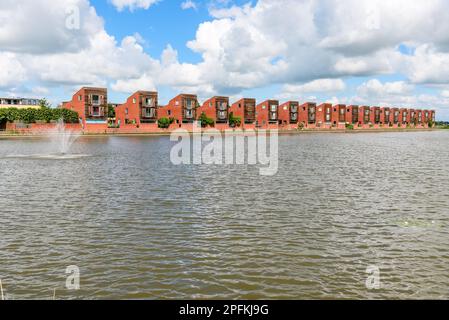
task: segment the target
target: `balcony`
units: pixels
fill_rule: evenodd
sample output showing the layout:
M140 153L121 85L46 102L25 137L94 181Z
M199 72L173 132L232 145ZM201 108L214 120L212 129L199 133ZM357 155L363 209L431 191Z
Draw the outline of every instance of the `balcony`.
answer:
M89 117L94 118L104 117L106 113L105 114L105 109L106 108L97 106L93 106L89 108Z
M152 119L156 118L157 115L156 108L150 107L144 107L142 110L142 118Z
M293 122L299 121L298 120L298 113L296 112L292 112L290 117L290 121Z
M270 121L277 121L277 112L270 112Z
M155 99L151 98L143 98L142 101L142 106L145 108L155 108L156 106Z
M228 104L226 103L218 103L217 105L217 109L220 111L227 111L228 107Z
M188 110L193 110L196 106L196 105L195 101L191 100L186 100L185 103L185 108Z
M220 121L226 121L228 119L227 112L225 111L219 111L217 115L217 119Z
M184 113L184 118L188 120L193 120L194 118L194 114L193 110L186 110Z

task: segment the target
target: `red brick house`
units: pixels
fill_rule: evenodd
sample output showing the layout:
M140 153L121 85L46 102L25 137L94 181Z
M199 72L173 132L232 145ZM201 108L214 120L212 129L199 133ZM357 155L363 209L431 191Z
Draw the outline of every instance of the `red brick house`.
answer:
M361 126L365 128L369 127L369 126L371 123L371 108L368 106L361 106L359 109L359 126Z
M266 100L256 106L256 127L261 128L266 128L270 125L275 125L279 124L279 115L278 111L279 107L279 101L275 100Z
M400 117L400 122L401 124L406 126L410 124L409 110L406 108L401 108L400 110L399 119Z
M332 104L328 103L322 103L324 104L320 104L317 108L317 126L321 128L330 128L332 125L332 108L333 110Z
M197 118L197 110L199 107L197 96L192 94L180 94L171 100L167 106L159 107L158 112L158 119L165 118L174 118L177 124L188 123L193 123Z
M409 119L409 123L412 125L415 125L417 118L416 114L416 110L414 109L410 109L408 110L409 116L408 115Z
M221 123L225 124L228 123L229 117L229 98L225 97L215 96L205 101L202 106L198 108L197 113L198 118L204 113L208 118L213 119L215 123Z
M393 125L393 126L397 126L399 124L400 118L400 112L399 108L392 108L391 110L390 123L394 124Z
M299 106L298 116L299 120L299 122L303 124L305 128L315 128L317 123L317 104L312 102L307 102Z
M435 110L430 110L430 119L434 124L436 120L436 114Z
M381 107L381 124L388 126L390 122L390 114L391 112L389 107Z
M116 122L122 125L129 124L135 124L139 127L141 124L152 123L156 123L158 119L158 92L142 91L138 91L128 98L126 103L119 105L116 109Z
M381 108L376 106L372 107L370 112L371 116L370 121L375 127L378 127L381 123Z
M423 110L423 123L427 125L429 123L430 117L429 110Z
M62 107L63 108L78 112L80 121L84 127L87 125L107 125L108 115L107 89L105 88L83 87L73 95L72 100L67 102L63 102Z
M334 106L332 112L332 116L333 126L339 128L344 128L346 124L346 105L342 104L339 104Z
M244 127L251 127L255 124L256 120L256 100L251 98L244 98L232 104L229 113L236 117L240 118L241 122Z
M299 102L295 101L289 101L279 106L278 113L279 121L281 125L287 125L291 124L296 126L298 124L299 114L298 115L299 109Z
M359 106L355 105L351 105L346 108L346 112L345 121L347 123L354 124L358 124L359 120Z

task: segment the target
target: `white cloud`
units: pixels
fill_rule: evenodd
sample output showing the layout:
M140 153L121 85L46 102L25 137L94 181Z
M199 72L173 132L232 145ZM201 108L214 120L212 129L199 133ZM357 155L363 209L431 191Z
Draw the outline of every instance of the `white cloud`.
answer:
M15 54L11 53L4 53L0 52L0 70L2 70L2 75L0 78L0 88L6 88L11 87L17 85L26 80L27 77L25 68L17 61Z
M289 84L284 86L284 91L294 92L307 93L328 92L333 92L345 90L346 86L344 82L340 79L319 79L300 85L291 85Z
M32 1L20 0L2 0L0 3L0 50L22 53L42 54L64 52L76 52L89 45L91 35L101 31L103 27L103 20L96 13L87 0L65 0L61 1L45 0ZM80 20L79 28L75 25L69 24L73 15L79 13Z
M405 72L409 77L411 81L415 83L434 84L445 84L449 83L449 52L439 52L435 46L433 45L424 44L416 48L414 55L406 57L405 66Z
M376 79L372 79L365 83L360 86L357 91L360 96L365 97L378 97L399 96L403 96L412 93L414 89L414 86L403 81L401 81L382 83Z
M159 58L150 57L143 49L144 40L138 33L119 41L105 31L103 20L87 0L3 0L0 5L0 65L11 77L0 79L0 85L5 91L32 83L32 87L94 85L109 85L116 91L127 92L140 89L168 86L177 90L188 90L202 95L225 94L236 96L244 90L280 84L284 95L299 93L306 96L316 92L331 94L336 91L346 90L340 78L363 76L374 78L381 74L402 74L408 81L381 84L378 80L368 81L357 90L357 97L347 99L371 100L391 103L432 101L429 97L416 95L414 85L449 85L449 2L444 0L391 1L377 0L259 0L254 5L232 6L233 1L215 0L209 8L212 19L199 25L194 38L186 46L203 57L199 64L183 63L175 49L168 45ZM157 0L109 0L119 10L149 9ZM67 8L74 6L80 9L81 25L78 31L66 27ZM409 55L401 54L397 49L403 43L413 49ZM191 7L188 1L184 1L185 7ZM339 96L339 101L347 101Z
M334 93L342 91L346 89L346 85L343 80L339 79L319 79L303 84L287 84L282 87L281 93L276 97L280 99L291 100L291 99L296 100L300 97L304 98L309 101L316 101L317 98L313 96L307 96L307 94L316 93L328 93L326 94Z
M184 10L192 9L197 10L197 6L196 2L195 2L191 0L188 0L181 3L181 8Z
M122 11L126 8L128 7L130 11L132 11L136 9L148 9L153 5L160 1L161 0L111 0L112 4L116 7L118 11Z

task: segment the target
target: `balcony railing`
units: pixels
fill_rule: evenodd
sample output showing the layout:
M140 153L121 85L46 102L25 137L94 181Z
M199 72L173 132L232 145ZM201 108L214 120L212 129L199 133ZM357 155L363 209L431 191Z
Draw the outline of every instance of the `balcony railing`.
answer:
M217 116L218 120L222 121L227 120L227 112L225 111L219 111Z
M220 111L227 111L228 105L227 103L218 103L218 108L216 108Z
M146 107L142 109L142 117L145 118L156 118L156 108L152 108Z

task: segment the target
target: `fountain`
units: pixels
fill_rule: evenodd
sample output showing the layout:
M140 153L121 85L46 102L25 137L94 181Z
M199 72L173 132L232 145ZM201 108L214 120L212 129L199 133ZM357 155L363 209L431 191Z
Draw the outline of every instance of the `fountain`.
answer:
M48 132L48 135L51 139L53 144L57 150L59 155L64 156L68 154L71 148L75 141L79 138L81 134L79 132L75 132L71 130L67 130L63 119L59 119L56 128Z
M75 154L70 152L73 145L76 141L82 134L79 132L67 129L64 122L62 118L57 121L57 122L55 127L47 130L36 133L35 135L44 136L50 140L50 144L46 145L48 152L44 154L36 154L26 155L22 154L18 155L8 155L7 158L36 159L61 160L65 160L76 159L85 157L90 156L85 154Z

